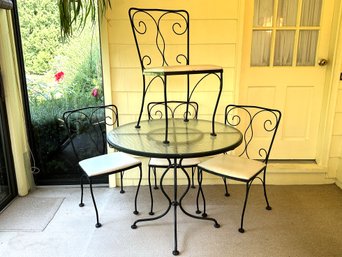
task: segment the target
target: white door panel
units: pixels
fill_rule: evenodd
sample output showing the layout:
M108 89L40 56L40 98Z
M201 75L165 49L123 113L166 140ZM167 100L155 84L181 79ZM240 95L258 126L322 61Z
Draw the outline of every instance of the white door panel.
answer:
M244 39L239 102L245 104L251 104L280 109L283 115L278 133L272 151L271 158L278 159L316 159L317 141L319 133L321 117L321 112L324 94L324 86L327 66L321 66L317 64L320 58L325 58L328 54L330 33L333 5L334 0L323 0L322 7L323 13L321 19L310 18L313 25L308 26L306 22L301 21L302 17L301 12L308 9L312 10L316 16L319 8L307 8L308 5L316 5L321 0L299 0L295 6L293 0L246 0L245 16ZM290 9L296 6L298 12L295 18L284 20L276 16L279 12L278 5L286 3L291 3ZM259 17L253 21L255 1L260 9L260 5L264 5L263 12L270 13L272 17ZM275 37L279 31L285 32L281 36ZM273 13L265 5L272 5ZM261 32L257 37L255 32ZM318 35L317 42L314 34ZM257 25L255 20L260 21ZM284 25L286 22L291 25ZM257 44L256 48L253 44Z

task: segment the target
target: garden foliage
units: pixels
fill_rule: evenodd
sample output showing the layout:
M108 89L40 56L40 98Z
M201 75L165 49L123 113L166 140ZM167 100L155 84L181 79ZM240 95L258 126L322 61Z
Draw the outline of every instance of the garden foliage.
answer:
M100 55L98 29L97 24L89 23L83 30L81 34L62 42L60 35L60 27L57 1L45 0L26 0L24 1L17 1L18 5L21 35L24 56L27 86L31 118L31 123L34 133L35 148L36 156L43 172L53 172L65 169L63 162L59 161L55 157L62 148L66 138L66 134L61 119L64 111L82 107L99 105L103 103L101 55Z

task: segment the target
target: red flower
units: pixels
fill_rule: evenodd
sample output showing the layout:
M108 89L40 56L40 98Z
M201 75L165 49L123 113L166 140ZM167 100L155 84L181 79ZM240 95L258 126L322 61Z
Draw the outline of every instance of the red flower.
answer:
M58 72L53 76L55 77L55 81L59 83L60 82L64 79L64 72L62 71Z
M95 97L99 96L98 95L98 89L95 87L94 87L91 92L91 95Z

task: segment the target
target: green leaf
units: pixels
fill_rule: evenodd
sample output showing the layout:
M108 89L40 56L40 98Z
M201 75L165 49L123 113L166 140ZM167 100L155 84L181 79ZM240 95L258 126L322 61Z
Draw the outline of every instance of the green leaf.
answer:
M81 33L89 20L93 23L95 22L97 11L98 13L98 6L101 10L100 14L102 19L108 7L112 9L111 0L58 0L58 4L60 16L61 37L64 40L71 38L75 32Z

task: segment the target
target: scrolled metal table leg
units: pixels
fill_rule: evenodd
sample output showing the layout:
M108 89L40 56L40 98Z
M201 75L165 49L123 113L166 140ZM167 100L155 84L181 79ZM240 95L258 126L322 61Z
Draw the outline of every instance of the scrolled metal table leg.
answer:
M150 218L139 219L134 222L131 226L132 229L136 229L139 222L150 221L156 220L161 218L167 214L171 208L172 204L170 197L168 196L163 187L163 180L166 174L170 169L173 166L169 166L164 172L161 177L160 187L162 192L165 196L167 199L169 203L169 205L165 212L158 216Z
M205 220L209 220L214 222L214 227L219 229L220 225L216 220L216 219L204 216L196 216L189 213L184 209L181 203L182 203L182 201L189 190L190 188L190 178L185 169L181 167L180 168L183 172L187 178L188 183L187 188L183 195L180 197L179 204L180 209L184 212L183 213L190 217L197 219Z

